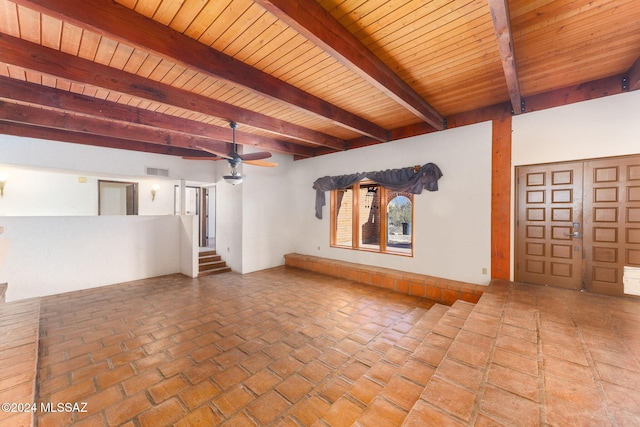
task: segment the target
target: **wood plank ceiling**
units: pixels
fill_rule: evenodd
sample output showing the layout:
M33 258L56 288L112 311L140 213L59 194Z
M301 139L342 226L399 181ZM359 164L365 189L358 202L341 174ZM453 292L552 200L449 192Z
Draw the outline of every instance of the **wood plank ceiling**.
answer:
M0 0L0 133L184 156L211 156L195 147L228 152L232 135L228 121L239 122L237 142L302 159L496 118L506 114L517 114L640 88L640 2L636 0L129 0Z

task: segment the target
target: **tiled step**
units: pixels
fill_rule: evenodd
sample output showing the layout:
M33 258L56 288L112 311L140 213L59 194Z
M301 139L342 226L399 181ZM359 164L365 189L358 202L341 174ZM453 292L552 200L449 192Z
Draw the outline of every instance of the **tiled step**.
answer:
M380 350L384 350L384 354L369 353L355 356L363 370L366 366L367 371L353 383L348 382L348 370L335 378L320 392L320 396L333 404L323 416L321 421L328 425L336 425L340 424L360 426L397 426L401 424L420 397L423 390L431 378L466 318L473 308L473 304L460 301L449 307L437 304L414 319L406 319L391 326L389 333L394 331L404 334L403 339L388 347L380 346Z
M0 402L22 404L36 402L36 387L40 302L39 298L0 304ZM33 426L34 412L21 410L16 407L16 411L0 411L0 425L15 426Z
M475 399L484 377L493 328L497 327L498 319L487 316L476 305L460 301L451 308L451 316L442 320L433 331L447 336L452 340L438 362L437 368L402 424L403 427L430 425L463 425L469 418L474 407Z
M225 261L222 260L220 255L217 254L215 250L210 250L206 251L201 251L199 255L199 277L215 274L218 274L231 271L230 267L227 266Z

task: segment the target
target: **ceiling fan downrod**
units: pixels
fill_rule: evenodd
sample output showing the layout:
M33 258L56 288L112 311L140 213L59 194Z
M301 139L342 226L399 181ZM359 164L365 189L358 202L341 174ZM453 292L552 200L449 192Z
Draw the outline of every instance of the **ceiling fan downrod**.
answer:
M233 121L230 121L229 124L232 130L232 137L233 151L234 153L237 152L236 149L236 136L237 122Z

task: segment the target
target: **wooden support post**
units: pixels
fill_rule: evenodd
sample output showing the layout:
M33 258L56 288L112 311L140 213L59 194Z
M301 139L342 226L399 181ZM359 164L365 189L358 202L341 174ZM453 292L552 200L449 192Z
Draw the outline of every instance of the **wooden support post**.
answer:
M511 263L510 257L511 213L511 153L512 131L512 116L505 115L500 119L495 119L492 123L492 169L491 246L491 275L493 279L509 280Z

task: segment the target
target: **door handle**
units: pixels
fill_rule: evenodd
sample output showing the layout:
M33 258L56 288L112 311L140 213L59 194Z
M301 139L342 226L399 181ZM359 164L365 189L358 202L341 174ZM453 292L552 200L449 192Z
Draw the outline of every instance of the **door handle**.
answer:
M577 238L577 239L581 238L581 235L579 231L575 231L575 232L566 234L568 237Z

